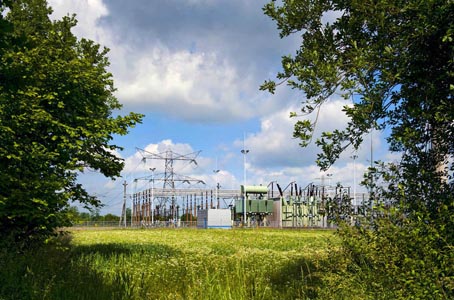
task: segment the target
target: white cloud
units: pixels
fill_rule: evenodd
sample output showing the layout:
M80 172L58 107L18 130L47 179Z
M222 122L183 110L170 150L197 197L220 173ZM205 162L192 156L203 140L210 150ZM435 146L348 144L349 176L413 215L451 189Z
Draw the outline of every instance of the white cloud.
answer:
M251 151L249 157L256 164L265 167L293 167L306 166L314 163L316 159L316 155L321 150L314 144L317 137L324 131L331 131L337 128L342 128L346 126L348 118L342 110L345 102L341 100L334 100L328 102L323 105L320 111L317 122L316 129L312 143L308 147L302 148L299 144L300 140L292 138L292 134L294 125L297 120L289 117L291 111L299 110L298 107L293 106L262 118L260 132L249 135L245 142L246 147ZM312 114L309 118L314 122L315 118ZM241 141L237 141L237 146L240 146Z
M124 59L118 59L123 62L120 70L115 71L122 75L117 76L118 98L129 106L159 110L167 115L188 120L200 120L216 122L228 119L243 119L257 114L261 110L252 110L251 99L245 99L241 94L248 90L248 77L240 79L237 72L233 66L213 53L192 53L186 50L173 52L162 46L156 46L141 53L137 53L133 63L129 63Z
M116 96L126 109L144 112L159 112L168 116L182 120L206 123L221 123L249 119L272 111L283 100L263 92L259 92L258 87L264 78L258 76L255 64L249 60L247 66L243 63L252 54L246 49L235 46L229 41L223 40L211 30L208 36L200 37L201 33L194 35L195 43L194 49L169 46L160 36L152 36L147 40L140 36L134 37L134 28L130 28L130 38L119 37L114 31L116 27L110 26L110 12L102 0L67 1L61 0L50 0L50 4L54 9L53 18L59 18L70 13L77 13L78 24L73 30L77 36L89 38L111 49L109 56L111 64L110 70L113 74L117 91ZM239 32L230 39L245 39ZM198 13L202 12L207 8L199 8ZM225 50L223 44L227 45L230 50ZM151 32L160 29L151 27ZM189 1L194 5L200 1ZM145 28L136 28L142 32ZM223 39L227 33L223 30ZM177 27L181 31L185 27ZM177 32L179 37L183 32Z
M132 155L126 158L125 159L125 167L123 171L123 176L132 179L151 175L150 168L156 168L155 171L156 174L165 172L165 159L180 157L188 155L187 157L196 157L196 153L189 144L175 143L171 140L164 140L158 143L147 145L144 149L138 150ZM183 161L179 160L174 162L173 167L175 171L183 171L186 173L197 166L189 166L191 161Z
M265 184L277 180L281 185L295 181L302 186L312 182L321 185L321 178L328 174L334 174L331 178L332 185L340 181L342 185L352 187L352 193L355 180L353 175L356 174L356 180L357 192L365 192L364 188L359 186L364 174L370 165L371 146L369 142L373 141L373 160L387 160L399 158L383 150L386 146L384 142L383 134L375 131L372 135L366 135L363 144L357 152L347 149L338 160L328 171L324 172L315 164L316 156L321 150L312 142L309 146L304 148L300 147L299 140L291 138L295 119L289 117L290 111L298 111L298 107L292 106L262 118L260 131L246 135L245 148L251 151L246 155L247 161L246 165L248 182L252 184ZM319 113L314 141L324 131L330 131L344 128L347 124L348 118L341 108L348 103L340 99L333 99L323 105ZM243 148L243 140L238 140L234 143L237 148ZM310 119L314 120L315 116L311 114ZM354 162L352 157L357 155ZM238 159L243 158L238 154ZM325 177L327 185L328 177Z
M79 37L84 37L101 43L106 42L106 36L107 32L98 26L99 19L109 14L107 7L102 0L48 0L49 4L53 9L52 17L55 19L61 19L63 16L75 14L79 24L72 30L74 34Z

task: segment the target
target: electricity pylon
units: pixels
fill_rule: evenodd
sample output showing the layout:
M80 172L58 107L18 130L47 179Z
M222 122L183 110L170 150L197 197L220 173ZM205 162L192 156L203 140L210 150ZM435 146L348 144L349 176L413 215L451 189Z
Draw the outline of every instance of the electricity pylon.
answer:
M148 160L164 160L165 167L163 179L156 179L163 181L163 190L170 190L172 195L174 195L173 191L175 190L175 182L181 182L190 184L193 182L205 184L202 180L195 179L188 176L179 175L175 173L174 168L174 161L184 161L190 163L188 164L194 163L197 167L197 163L196 159L201 151L191 153L182 155L175 152L169 149L164 152L160 153L154 153L147 151L143 149L137 148L138 152L142 155L142 161L145 162ZM170 209L173 217L177 216L176 215L175 196L172 196Z

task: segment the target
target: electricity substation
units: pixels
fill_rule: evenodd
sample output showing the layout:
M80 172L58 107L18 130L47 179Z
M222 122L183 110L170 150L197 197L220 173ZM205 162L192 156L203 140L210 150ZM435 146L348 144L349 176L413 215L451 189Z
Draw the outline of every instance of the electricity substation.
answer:
M144 164L149 160L162 161L165 167L163 174L154 174L155 168L149 168L151 175L134 179L134 183L144 180L148 183L148 188L133 192L128 202L126 194L126 181L124 185L125 189L124 199L120 222L119 226L146 227L177 227L196 226L200 228L264 227L291 228L328 228L333 226L332 221L335 215L348 220L352 220L366 209L363 194L361 201L353 200L351 187L343 187L339 182L336 186L326 185L323 179L320 184L310 183L304 186L299 185L296 181L282 186L275 181L262 185L242 185L236 190L222 189L218 182L215 188L206 188L204 182L195 178L179 175L174 170L174 163L178 161L184 163L197 165L196 158L201 151L183 155L168 150L163 153L152 153L138 148ZM130 200L131 204L131 220L126 220L126 206ZM190 186L186 188L176 188L183 184Z

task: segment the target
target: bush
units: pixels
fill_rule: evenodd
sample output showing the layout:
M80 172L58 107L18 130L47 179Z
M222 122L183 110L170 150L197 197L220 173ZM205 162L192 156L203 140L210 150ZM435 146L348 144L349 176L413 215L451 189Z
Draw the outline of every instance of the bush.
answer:
M338 232L342 242L341 247L337 249L331 249L330 258L330 264L325 267L332 275L325 277L326 289L341 300L346 289L348 295L356 295L361 299L454 299L454 250L452 244L441 238L440 229L432 223L422 220L418 222L388 216L377 219L366 226L358 227L351 227L343 224ZM332 293L337 289L338 293Z

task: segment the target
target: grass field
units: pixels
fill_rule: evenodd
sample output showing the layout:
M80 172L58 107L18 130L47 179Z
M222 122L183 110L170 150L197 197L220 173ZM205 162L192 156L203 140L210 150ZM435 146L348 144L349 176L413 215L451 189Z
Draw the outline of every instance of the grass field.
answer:
M20 255L4 252L0 254L0 299L236 299L302 299L315 298L321 287L319 264L326 257L328 244L337 242L332 231L314 230L274 230L268 229L240 230L157 229L153 230L89 230L73 231L66 242L51 243L42 249Z

